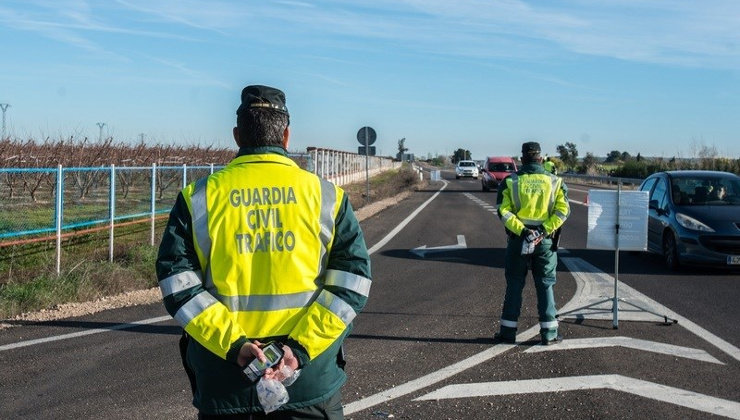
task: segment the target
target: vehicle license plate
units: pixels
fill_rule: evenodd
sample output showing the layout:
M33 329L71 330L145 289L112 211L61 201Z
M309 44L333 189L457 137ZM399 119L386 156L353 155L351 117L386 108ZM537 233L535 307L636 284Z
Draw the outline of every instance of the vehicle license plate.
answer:
M730 265L740 265L740 255L735 255L733 256L728 256L727 259L727 264Z

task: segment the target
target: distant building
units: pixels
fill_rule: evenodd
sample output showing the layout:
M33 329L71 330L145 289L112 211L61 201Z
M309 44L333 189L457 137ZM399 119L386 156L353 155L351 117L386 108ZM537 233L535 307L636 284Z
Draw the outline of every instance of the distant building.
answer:
M397 159L403 162L411 162L415 161L415 158L413 153L398 153L396 156Z

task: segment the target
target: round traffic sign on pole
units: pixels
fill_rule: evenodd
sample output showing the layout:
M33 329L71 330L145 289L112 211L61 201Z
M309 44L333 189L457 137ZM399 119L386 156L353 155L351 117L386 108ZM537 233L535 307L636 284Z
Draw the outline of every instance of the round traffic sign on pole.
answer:
M372 145L376 140L376 133L374 129L366 126L360 129L357 134L357 138L358 142L362 145Z

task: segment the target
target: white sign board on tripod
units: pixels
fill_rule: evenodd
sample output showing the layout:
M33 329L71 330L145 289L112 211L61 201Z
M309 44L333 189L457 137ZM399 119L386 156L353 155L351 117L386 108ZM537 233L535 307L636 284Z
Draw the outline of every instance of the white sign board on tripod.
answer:
M646 251L647 247L648 205L648 191L642 191L589 190L587 249Z
M630 250L643 251L647 249L648 208L649 198L647 191L621 191L621 183L616 190L589 190L587 248L592 249L615 250L615 258L614 294L612 298L604 299L600 301L559 314L558 317L587 309L592 309L606 302L612 302L613 328L618 328L618 304L622 302L643 311L664 317L666 323L677 321L637 305L618 296L619 250Z

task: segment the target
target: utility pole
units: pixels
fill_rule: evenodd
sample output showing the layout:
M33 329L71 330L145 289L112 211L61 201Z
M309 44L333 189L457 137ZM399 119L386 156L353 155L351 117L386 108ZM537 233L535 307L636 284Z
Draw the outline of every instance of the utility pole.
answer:
M100 132L99 137L99 142L102 142L102 137L103 127L107 124L103 122L99 122L95 124L99 127Z
M3 104L0 104L0 108L2 109L2 138L0 138L0 140L4 140L6 137L6 111L10 106L10 104L5 103L1 103Z
M144 133L141 133L139 134L140 138L140 142L143 143L144 143L145 135Z

